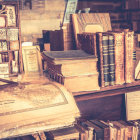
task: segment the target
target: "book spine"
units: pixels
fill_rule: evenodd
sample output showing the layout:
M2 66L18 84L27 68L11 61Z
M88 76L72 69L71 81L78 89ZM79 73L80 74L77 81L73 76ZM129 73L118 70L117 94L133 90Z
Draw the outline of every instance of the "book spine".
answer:
M114 40L114 36L113 35L109 35L108 40L108 44L109 50L108 48L109 52L109 77L110 85L115 85L115 55Z
M125 32L125 82L128 83L134 82L134 78L133 73L134 75L133 71L134 73L134 63L133 58L134 44L134 32L132 31L127 31L129 32Z
M103 35L102 38L102 44L103 58L103 70L104 80L104 84L105 86L109 86L109 80L110 82L109 77L109 57L108 42L108 35Z
M122 32L118 33L114 33L114 37L115 53L115 83L117 84L121 84L125 83L124 74L124 33Z
M109 73L109 68L108 53L108 36L103 34L104 33L97 33L97 38L96 36L97 40L97 49L98 61L98 65L97 65L99 72L99 83L101 87L104 87L109 85L109 75L108 77Z

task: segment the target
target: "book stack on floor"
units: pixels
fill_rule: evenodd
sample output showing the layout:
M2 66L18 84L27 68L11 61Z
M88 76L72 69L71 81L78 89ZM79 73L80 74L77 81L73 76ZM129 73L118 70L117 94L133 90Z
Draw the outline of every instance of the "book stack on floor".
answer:
M101 87L105 87L108 86L121 84L134 82L135 80L134 72L135 70L135 60L136 56L135 52L134 33L135 32L131 31L127 30L128 31L107 31L109 32L88 33L78 34L78 38L80 43L81 49L82 49L89 53L89 49L91 53L97 55L99 61L98 62L99 69L100 73L100 83ZM85 42L89 42L87 43L87 47L85 47ZM97 43L92 43L95 42Z
M48 71L49 74L51 78L60 83L64 85L69 91L73 92L88 91L99 90L98 80L97 61L97 57L96 57L93 55L88 54L81 50L70 50L68 51L56 51L48 52L44 51L42 54L43 58L47 61Z

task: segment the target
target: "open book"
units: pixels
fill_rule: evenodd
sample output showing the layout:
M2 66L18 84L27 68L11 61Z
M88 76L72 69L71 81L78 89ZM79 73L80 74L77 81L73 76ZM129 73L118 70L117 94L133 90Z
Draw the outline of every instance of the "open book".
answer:
M63 86L57 83L51 82L52 83L42 84L25 84L25 86L19 87L14 88L13 91L9 90L3 91L0 92L0 139L25 135L40 131L46 131L64 127L69 126L74 124L76 120L76 118L80 116L79 110L71 93L66 90Z

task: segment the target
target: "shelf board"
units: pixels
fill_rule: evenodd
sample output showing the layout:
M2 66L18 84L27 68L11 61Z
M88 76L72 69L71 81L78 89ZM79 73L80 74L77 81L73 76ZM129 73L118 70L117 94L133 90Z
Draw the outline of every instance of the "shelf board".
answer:
M109 96L113 96L122 94L127 93L134 91L140 91L140 80L139 80L137 81L136 81L132 83L128 84L118 85L110 86L102 88L99 90L93 91L77 92L73 93L74 96L76 101L79 101L92 99L101 98Z
M10 52L18 51L20 50L8 50L6 51L0 51L0 55L2 53Z

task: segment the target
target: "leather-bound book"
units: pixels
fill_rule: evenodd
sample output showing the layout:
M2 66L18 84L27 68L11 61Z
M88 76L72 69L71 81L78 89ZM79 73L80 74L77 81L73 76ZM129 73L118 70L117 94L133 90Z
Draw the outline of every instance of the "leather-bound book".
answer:
M134 46L134 31L126 31L125 34L125 82L128 83L134 82L134 62L133 58Z
M108 48L109 46L108 50L109 54L108 53L109 59L109 77L110 85L115 85L115 53L114 40L114 36L110 34L108 36Z
M115 31L114 32L110 32L114 37L114 41L115 57L115 84L120 84L120 85L125 83L124 76L124 34L123 32Z
M94 137L95 140L104 140L104 129L93 123L87 120L87 121L81 123L81 125L88 127L94 128L93 129L93 133Z
M135 134L135 139L137 137L137 133L134 134L134 131L136 128L132 123L120 120L119 122L124 125L126 126L126 131L125 138L129 140L130 140L134 139L132 138Z
M104 130L104 140L109 140L110 138L110 129L109 125L107 125L101 121L97 120L90 120L92 123L100 127Z
M99 79L100 81L101 87L109 86L109 61L108 56L109 58L108 54L109 56L108 49L108 35L105 33L97 33L97 53L99 58L98 65L100 71L100 75Z
M80 48L86 52L90 54L92 54L96 56L97 56L96 43L96 34L94 33L87 33L86 32L76 35L78 36L79 46L80 44L79 48Z

